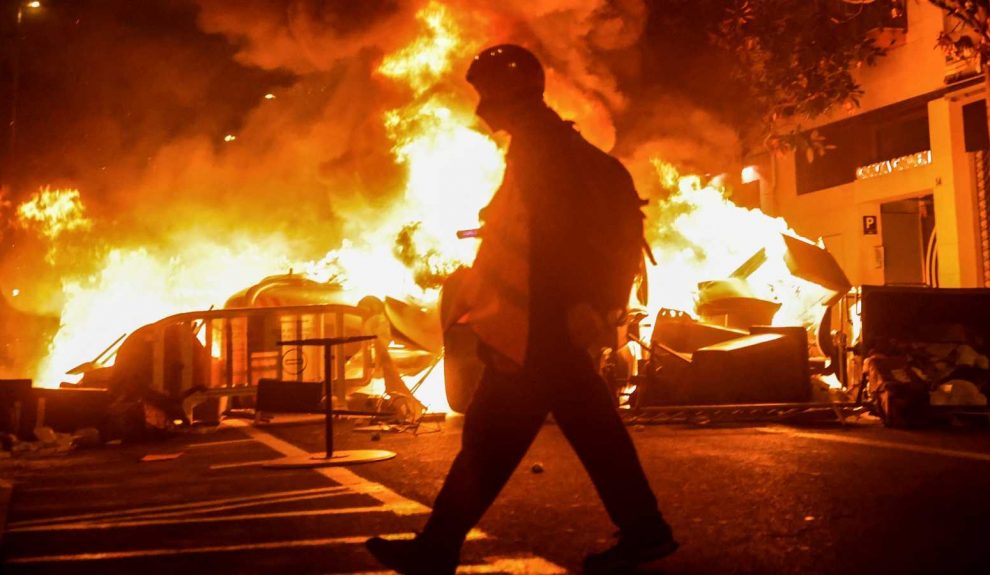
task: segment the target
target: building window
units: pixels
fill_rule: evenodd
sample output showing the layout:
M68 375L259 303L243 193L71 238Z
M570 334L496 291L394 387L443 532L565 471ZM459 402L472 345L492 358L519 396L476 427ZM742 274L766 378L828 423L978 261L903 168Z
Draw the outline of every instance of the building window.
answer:
M964 134L965 148L967 152L981 151L990 149L990 137L988 137L988 128L987 107L985 98L963 106Z
M795 154L797 185L797 194L804 194L845 184L855 181L857 168L930 150L930 141L927 106L927 98L912 100L818 128L819 133L832 148L826 151L824 155L809 163L803 154Z

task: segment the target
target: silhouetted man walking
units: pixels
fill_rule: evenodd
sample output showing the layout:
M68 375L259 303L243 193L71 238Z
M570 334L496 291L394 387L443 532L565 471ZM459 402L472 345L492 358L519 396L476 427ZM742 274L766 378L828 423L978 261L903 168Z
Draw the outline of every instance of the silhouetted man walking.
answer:
M585 573L622 573L675 552L678 546L661 514L631 440L613 404L612 397L586 349L598 333L605 332L627 303L633 276L612 247L622 231L608 227L611 210L636 210L638 229L634 242L642 238L640 202L628 172L618 161L590 144L543 102L544 71L536 56L517 45L502 45L485 50L474 59L466 77L481 96L476 114L494 130L505 130L511 137L504 182L483 214L482 243L463 290L462 315L481 340L479 352L487 367L465 417L462 445L422 533L413 541L368 540L367 547L383 564L404 574L454 574L463 541L511 476L550 413L584 465L620 535L616 546L585 558ZM633 256L643 259L636 243Z

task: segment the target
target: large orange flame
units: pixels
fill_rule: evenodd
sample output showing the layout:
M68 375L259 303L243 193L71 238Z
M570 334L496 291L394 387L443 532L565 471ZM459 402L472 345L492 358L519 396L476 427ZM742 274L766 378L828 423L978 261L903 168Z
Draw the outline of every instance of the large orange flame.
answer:
M75 189L52 189L48 187L42 187L39 191L17 208L17 214L20 224L26 228L36 228L43 235L51 239L56 239L64 232L89 229L92 225L92 221L85 215L85 209L82 203L79 190Z
M657 176L663 186L675 191L670 197L658 203L657 215L647 226L652 248L660 265L648 269L651 290L650 313L652 319L662 306L694 314L699 293L699 283L727 277L760 250L764 250L767 260L746 278L756 297L782 304L773 319L773 325L801 325L811 328L824 314L824 302L833 295L829 290L795 276L789 270L784 259L786 248L782 233L814 243L796 234L782 218L771 217L759 210L742 208L731 201L725 188L716 182L704 184L698 176L680 176L674 167L659 160L654 160Z
M62 285L67 300L61 313L60 328L51 345L51 353L42 363L35 381L44 386L56 386L62 381L73 381L78 378L66 377L66 372L81 364L92 360L120 336L131 332L141 326L175 313L222 304L231 294L263 277L283 271L287 265L281 248L261 248L271 242L254 244L250 242L224 244L199 240L169 253L157 253L147 248L112 249L101 259L99 272L88 277L68 279Z
M61 327L35 381L48 387L73 378L65 376L66 371L97 356L107 344L143 325L176 312L222 305L230 295L268 275L293 269L319 281L341 282L353 303L367 295L410 298L426 305L436 302L438 285L417 281L416 270L410 270L409 253L398 254L397 241L405 241L407 250L440 277L473 259L477 242L456 239L456 230L477 227L479 210L488 202L501 180L504 169L503 151L487 136L472 128L475 122L469 106L437 86L449 74L452 61L474 47L464 45L455 20L444 6L435 2L426 6L417 16L425 28L422 36L383 60L378 73L408 87L414 98L408 105L386 112L382 120L392 142L395 161L407 169L406 185L399 199L361 222L343 245L318 261L294 261L287 242L246 238L243 246L231 247L200 238L187 239L164 251L145 247L108 249L92 276L65 280L66 303L61 316ZM434 409L446 410L441 369L435 370L416 393L422 402ZM81 199L77 192L68 196L82 213Z
M430 2L427 6L418 12L416 17L425 26L426 32L412 43L393 54L386 56L378 70L381 74L394 79L405 81L418 97L430 89L449 74L453 58L463 51L464 45L460 32L446 7L438 2Z
M79 190L75 189L54 189L44 186L29 199L18 206L16 212L18 224L25 229L32 230L52 242L45 257L49 263L53 263L56 257L57 249L56 240L65 233L90 230L93 224L92 220L87 217Z
M478 211L486 205L502 180L505 168L504 150L486 134L477 130L469 101L446 85L454 61L465 61L485 38L466 41L450 8L432 1L418 13L422 34L383 60L376 72L408 90L409 102L383 113L382 123L391 143L395 162L406 169L405 183L396 200L349 224L348 240L316 261L295 261L289 241L253 236L236 241L206 238L229 238L228 231L216 230L157 249L147 246L111 246L94 262L98 271L87 277L67 278L64 283L66 302L52 349L35 381L46 386L58 385L66 371L93 358L120 335L173 313L222 305L229 296L269 275L292 269L319 281L341 282L354 303L366 295L399 297L424 305L436 303L438 279L473 258L478 244L472 240L457 240L456 230L478 227ZM783 220L734 205L719 186L703 185L699 178L681 178L672 167L656 161L657 177L677 192L660 204L648 226L648 235L660 265L651 269L651 319L661 306L693 312L700 282L726 276L759 249L767 250L767 263L749 278L761 296L783 303L774 323L807 325L822 297L813 287L790 275L780 261L783 248L780 233L794 234ZM71 190L56 195L43 190L33 207L24 208L25 225L39 226L53 243L67 230L99 229L100 223L86 221L79 191ZM416 397L434 409L446 409L441 368L436 368L425 380Z

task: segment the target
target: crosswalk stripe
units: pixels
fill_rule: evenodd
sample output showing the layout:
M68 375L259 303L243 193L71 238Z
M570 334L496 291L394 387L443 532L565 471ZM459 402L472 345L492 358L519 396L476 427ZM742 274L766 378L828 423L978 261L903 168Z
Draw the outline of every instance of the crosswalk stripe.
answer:
M343 467L327 467L314 470L328 478L357 492L368 495L391 507L397 515L407 515L429 513L430 508L406 498L380 484L369 481ZM546 575L566 573L566 570L539 557L532 556L524 561L514 558L489 558L485 565L464 565L458 568L458 573L517 573L521 574ZM292 444L239 420L228 420L230 424L241 429L251 437L287 457L296 457L309 454ZM362 575L378 575L393 574L390 571L368 573ZM475 528L471 533L477 533L483 537L488 537L481 531Z
M362 545L371 535L279 541L219 546L210 546L175 548L146 549L121 551L19 557L8 557L5 562L13 564L33 564L40 563L102 561L152 557L180 556L198 554L269 550L323 546ZM397 540L408 540L414 538L416 534L411 532L388 534L381 537ZM477 530L473 530L468 535L468 540L475 540L487 538L484 534Z
M457 570L457 574L484 574L501 573L533 575L553 575L566 574L567 570L551 562L536 556L521 556L517 557L492 557L486 558L486 562L482 564L461 564ZM394 575L395 571L383 570L381 571L371 571L352 573L347 573L346 575ZM342 573L325 575L345 575Z
M17 522L8 525L7 532L95 530L164 525L187 524L352 514L389 513L402 516L430 513L429 507L404 497L381 484L369 481L344 468L331 467L313 470L338 484L331 487L280 492L106 512L99 512ZM327 546L361 545L371 536L363 535L194 547L145 549L16 557L6 557L4 562L11 564L68 563L107 561L217 553L229 553ZM564 574L566 570L543 558L528 555L486 557L484 563L461 565L457 573L493 574L498 573L542 575ZM349 494L364 494L377 501L379 505L342 508L228 515L214 514L254 506L288 503ZM228 423L246 433L250 439L195 444L190 447L234 444L244 442L259 442L286 457L308 455L306 451L257 428L233 419ZM489 538L487 534L477 528L468 533L467 541ZM408 532L385 535L387 539L413 539L417 534ZM256 465L258 461L214 466L210 469ZM389 575L391 571L368 571L349 575ZM215 515L198 516L207 512Z
M297 517L309 517L374 513L394 513L393 509L387 505L370 506L277 512L182 518L144 519L105 521L82 522L42 525L8 529L9 532L70 531L83 530L127 528L134 527L227 522L254 520L260 520L279 519Z
M239 518L267 518L270 514L257 514L210 517L188 517L206 513L214 513L247 507L295 502L330 497L340 496L349 494L346 490L271 500L265 500L222 506L198 508L191 510L146 515L132 516L117 519L111 518L96 521L52 523L12 528L7 531L20 532L54 531L88 529L99 529L166 524L208 522L231 520ZM379 510L379 506L356 508L360 510L368 509ZM187 520L181 520L185 516Z
M213 441L194 443L186 445L185 448L200 448L222 446L226 446L244 443L253 443L253 439L238 439L236 440Z
M341 485L349 488L357 492L371 496L386 505L390 505L395 513L402 515L411 515L429 513L430 509L424 505L403 497L382 485L371 482L343 467L326 467L313 470ZM263 431L241 420L228 420L224 423L239 428L251 437L287 457L297 457L309 455L309 453L290 443Z
M309 495L320 495L346 492L346 488L339 486L333 486L309 489L284 491L246 496L224 498L212 500L133 508L124 510L97 512L50 518L13 522L8 524L8 528L17 528L40 525L75 522L84 520L133 518L178 510L192 512L204 508L213 508L224 505L243 503L252 503L261 504L274 503L287 498Z
M246 467L259 467L274 460L271 459L265 459L263 460L253 460L234 463L210 465L210 470L219 470Z

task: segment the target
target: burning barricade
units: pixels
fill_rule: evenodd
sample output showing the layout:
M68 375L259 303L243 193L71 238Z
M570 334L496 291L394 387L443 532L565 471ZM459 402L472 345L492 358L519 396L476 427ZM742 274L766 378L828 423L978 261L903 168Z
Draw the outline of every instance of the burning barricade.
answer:
M833 308L850 288L850 283L831 255L820 247L788 234L780 234L785 251L776 255L781 262L771 262L767 248L761 248L725 279L702 282L699 287L695 318L684 312L663 309L657 315L649 342L636 341L647 352L642 373L634 379L637 390L633 406L778 403L794 403L831 399L826 395L815 396L812 377L831 374L836 364L829 321ZM804 290L812 293L808 311L815 320L805 324L780 324L774 319L785 303L778 298L760 297L752 284L762 269L783 263L794 282L803 282Z
M406 45L366 51L341 82L358 84L359 94L389 94L389 99L335 97L324 115L311 117L270 101L221 152L201 142L186 142L148 162L160 173L170 173L168 159L178 160L175 179L139 181L133 197L168 198L171 208L149 202L132 238L123 233L76 243L95 252L69 258L88 265L58 278L60 326L48 354L38 368L19 366L18 378L33 372L36 385L52 388L71 378L72 392L101 389L116 423L109 436L213 420L231 409L315 410L323 400L337 410L389 413L413 421L427 411L465 411L481 369L470 328L455 322L441 333L445 305L439 288L456 289L456 268L473 260L476 241L456 238L456 231L472 228L504 175L504 145L478 128L469 102L451 79L485 39L476 22L437 2L426 2L416 14L418 34ZM783 220L734 205L720 186L678 176L671 166L655 159L641 191L659 179L664 193L652 196L646 235L659 265L647 267L637 298L615 345L594 351L618 396L637 409L663 405L785 402L815 400L812 378L844 371L844 342L834 342L829 318L849 283L823 247L799 239ZM22 226L64 250L66 234L99 234L119 223L83 209L84 190L45 190L21 210ZM614 142L615 132L603 103L555 72L547 95L607 148ZM291 230L302 212L334 216L338 229L324 221L287 239L264 228L275 220ZM315 74L320 90L304 81L277 99L316 109L327 79ZM284 342L374 334L374 341L345 343L329 360L316 348ZM218 214L233 209L227 195L211 191L241 189L238 198L263 197L258 213ZM358 147L333 127L350 125L336 111L344 99L356 105ZM281 164L250 170L274 149L285 149ZM319 152L330 143L348 152L331 161ZM271 131L292 136L292 146L272 139ZM6 342L0 354L26 355ZM321 178L304 179L319 163ZM38 271L33 260L17 269ZM43 290L24 285L31 298ZM474 35L461 33L473 21Z
M283 411L316 413L323 410L324 401L332 402L333 410L363 414L384 413L405 422L421 419L428 409L444 413L448 406L433 388L439 385L440 339L435 309L423 309L395 299L369 296L352 305L339 285L318 282L291 274L268 278L230 298L224 309L186 312L165 317L117 339L92 360L71 369L67 375L82 376L77 384L63 383L60 389L25 389L16 397L24 417L18 426L24 435L43 423L68 432L81 425L99 427L105 440L146 438L196 422L216 423L224 413L246 408L258 413ZM374 334L372 341L350 343L335 349L329 366L320 350L284 342L323 337L347 337ZM79 402L82 395L101 401ZM325 374L333 374L324 389ZM406 377L417 384L407 386ZM66 410L74 401L76 410Z
M140 328L120 342L113 365L88 370L79 385L106 387L124 405L141 405L145 426L159 429L199 422L216 422L224 412L249 408L261 418L265 412L320 412L328 400L337 412L371 414L384 412L406 422L420 418L428 408L407 386L404 377L427 379L440 359L438 321L427 311L388 297L384 301L369 295L352 306L339 284L321 283L291 274L268 278L230 298L223 309L177 314ZM372 334L373 341L348 343L336 348L329 360L318 348L290 342L319 338L344 338ZM430 395L422 383L415 389L430 406L443 412L447 406ZM333 374L323 387L326 374Z
M337 411L390 413L410 422L428 411L465 411L482 368L469 326L440 319L448 312L435 287L445 281L445 293L456 289L458 274L448 275L458 261L422 240L420 225L403 224L391 238L396 274L413 275L429 296L421 299L371 296L393 280L361 250L340 249L304 274L274 275L228 298L222 309L174 313L100 345L101 350L67 371L83 378L76 387L107 390L113 400L109 436L138 434L145 429L162 430L196 421L214 421L231 409L318 411L326 394ZM660 204L668 220L653 221L652 246L660 265L647 267L617 344L593 351L615 389L635 409L664 405L785 402L805 402L812 399L810 377L836 367L828 321L833 304L849 289L849 282L825 249L794 236L781 221L731 204L723 190L688 177L679 181L675 192ZM318 349L282 342L366 334L378 336L371 342L346 344L331 358L329 392L321 388L328 362ZM712 219L725 220L721 237L710 238ZM76 339L90 340L86 333L76 329ZM363 273L369 277L355 284L352 280ZM737 233L745 241L729 241Z
M620 401L636 412L667 406L791 403L834 400L828 393L815 396L812 376L832 375L837 362L829 323L826 319L851 286L831 256L822 248L785 234L779 238L786 247L782 260L793 277L815 289L821 315L810 325L774 325L774 316L784 304L756 296L750 280L770 259L762 248L726 279L701 282L698 287L698 300L693 313L662 308L652 317L645 307L634 307L618 334L620 344L612 348L589 350L600 359L600 366ZM445 332L447 389L454 397L469 395L480 377L481 365L474 353L474 338L467 326L455 323Z

